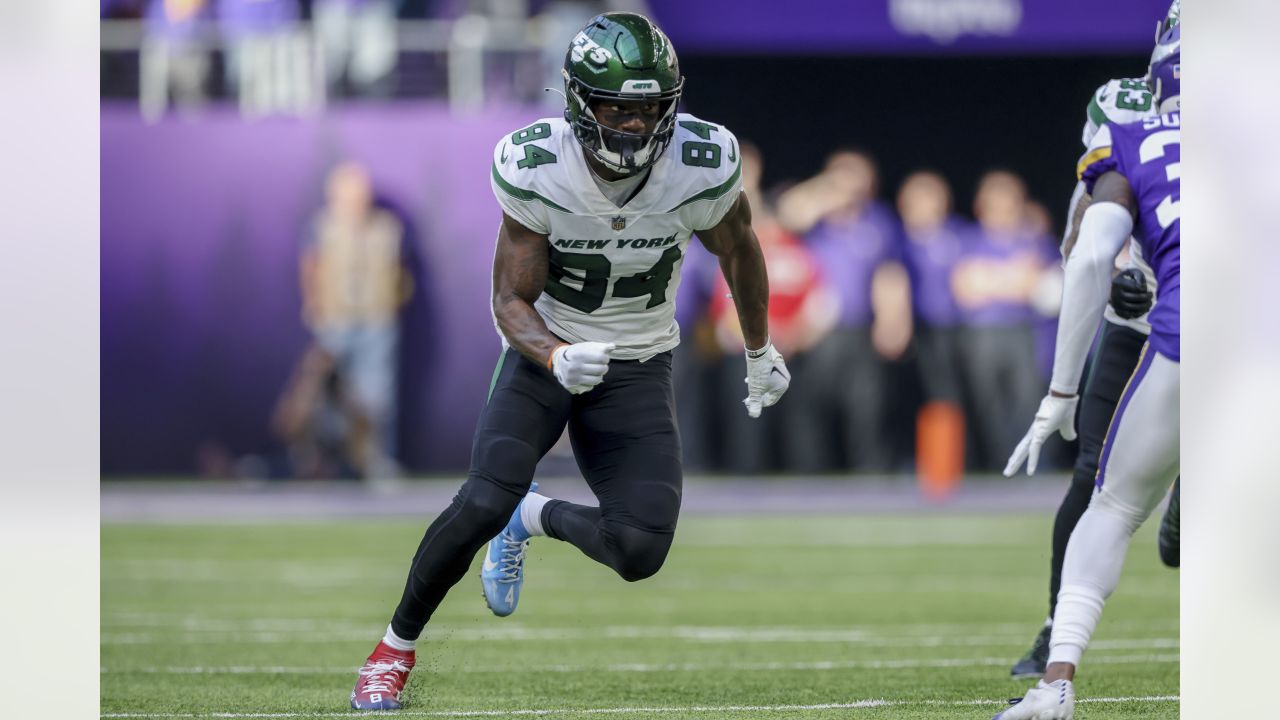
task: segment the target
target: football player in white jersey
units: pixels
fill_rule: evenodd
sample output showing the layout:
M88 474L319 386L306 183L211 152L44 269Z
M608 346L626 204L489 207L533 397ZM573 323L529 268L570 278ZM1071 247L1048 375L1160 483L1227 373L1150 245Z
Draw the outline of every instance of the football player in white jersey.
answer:
M517 609L529 537L544 535L569 542L631 582L657 573L673 540L681 496L681 453L671 385L671 350L679 343L674 304L684 252L693 234L718 258L741 320L747 355L745 412L755 417L782 397L791 379L782 357L771 345L767 328L768 282L762 253L751 229L751 211L742 189L738 141L726 128L676 111L684 83L671 42L649 19L631 12L599 15L572 39L563 69L567 107L563 118L547 118L502 138L495 147L491 173L493 190L503 211L493 266L492 308L503 349L475 435L470 473L450 506L429 526L413 559L404 593L385 635L361 671L350 701L355 709L396 709L414 659L414 643L448 590L462 578L478 550L489 541L480 578L486 603L500 617ZM531 485L536 464L567 428L579 466L600 505L585 506L540 496Z
M1100 337L1085 381L1079 391L1080 403L1077 420L1079 448L1070 486L1059 508L1054 522L1048 617L1026 654L1012 666L1011 675L1016 678L1038 678L1046 671L1053 618L1055 614L1067 543L1093 496L1103 442L1120 397L1139 360L1151 329L1147 318L1157 286L1153 275L1136 240L1130 239L1127 266L1113 278L1110 302L1105 310ZM1136 122L1158 114L1147 78L1112 79L1095 90L1088 105L1082 136L1084 147L1088 148L1096 133L1108 122L1120 124ZM1064 259L1069 256L1078 234L1080 220L1092 201L1080 181L1071 199L1062 249ZM1162 522L1161 555L1167 564L1177 566L1177 519L1175 511ZM1038 448L1025 440L1014 452L1004 472L1011 477L1024 460L1028 461L1028 473L1034 473ZM1164 21L1157 27L1157 39L1179 22L1180 1L1174 0ZM1177 508L1175 492L1172 508Z

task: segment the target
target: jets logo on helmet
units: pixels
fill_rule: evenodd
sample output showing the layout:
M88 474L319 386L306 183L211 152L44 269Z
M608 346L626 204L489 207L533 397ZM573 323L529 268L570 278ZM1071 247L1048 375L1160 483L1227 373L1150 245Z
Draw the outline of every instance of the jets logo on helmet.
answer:
M608 62L612 57L612 52L597 44L583 32L579 32L572 42L570 48L570 57L573 62L581 63L585 59L590 61L588 68L598 73L604 71ZM591 67L592 64L599 67Z
M618 172L635 173L655 163L670 142L675 130L675 116L684 81L670 40L647 18L638 13L604 13L594 18L575 36L568 49L563 70L566 101L565 118L572 128L577 141L603 165ZM632 133L609 128L599 123L592 110L592 103L607 101L657 101L660 109L657 122L652 133Z

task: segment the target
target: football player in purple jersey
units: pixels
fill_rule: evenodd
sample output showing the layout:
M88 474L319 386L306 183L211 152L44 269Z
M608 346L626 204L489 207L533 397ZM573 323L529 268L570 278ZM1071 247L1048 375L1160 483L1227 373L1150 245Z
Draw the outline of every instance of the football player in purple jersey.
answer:
M1050 636L1058 598L1066 549L1072 532L1089 505L1093 492L1102 447L1116 408L1151 331L1148 314L1153 302L1157 281L1151 268L1144 262L1138 242L1131 239L1125 269L1112 279L1111 295L1087 371L1082 379L1076 425L1078 447L1070 483L1055 514L1052 532L1048 615L1028 650L1010 668L1013 678L1041 678L1048 662ZM1090 99L1081 139L1086 150L1105 123L1122 124L1136 122L1159 114L1147 78L1113 78L1099 87ZM1081 181L1072 194L1061 250L1064 260L1076 242L1081 217L1092 200ZM1177 484L1160 531L1160 555L1167 565L1177 566ZM1173 0L1164 20L1157 26L1155 41L1180 21L1180 1ZM1005 469L1005 476L1015 475L1019 461L1016 453Z
M1104 124L1079 163L1078 173L1093 201L1084 214L1067 266L1052 382L1031 426L1010 461L1015 470L1025 460L1032 470L1044 441L1055 431L1073 439L1077 392L1084 362L1108 297L1114 260L1133 235L1157 279L1157 303L1150 315L1151 334L1117 407L1101 451L1094 498L1069 540L1044 678L1015 704L995 716L997 720L1071 720L1074 712L1074 675L1109 595L1117 587L1130 538L1163 498L1180 469L1179 418L1180 398L1180 24L1165 32L1153 53L1148 77L1160 114L1129 125Z

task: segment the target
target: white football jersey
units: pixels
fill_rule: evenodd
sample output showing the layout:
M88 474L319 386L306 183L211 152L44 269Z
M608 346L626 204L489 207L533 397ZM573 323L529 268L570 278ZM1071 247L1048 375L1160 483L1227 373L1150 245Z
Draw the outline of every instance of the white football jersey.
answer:
M550 254L547 282L534 307L554 334L567 342L615 342L614 358L645 360L675 347L680 340L674 305L684 254L693 233L717 225L741 194L741 160L736 139L726 128L680 113L673 138L638 192L620 208L607 198L598 187L568 123L561 118L545 118L500 140L495 148L491 175L493 192L505 213L532 231L549 236Z
M1094 135L1102 125L1108 122L1119 124L1136 122L1157 114L1153 97L1144 78L1125 78L1111 80L1099 87L1093 95L1087 109L1087 117L1082 134L1082 143L1087 149Z
M1119 124L1136 122L1158 114L1149 86L1143 78L1111 79L1098 88L1093 95L1088 106L1086 122L1082 134L1082 141L1087 150L1101 127L1108 122ZM1136 267L1144 274L1149 290L1154 294L1156 290L1156 283L1153 271L1143 258L1140 243L1131 238L1128 248L1128 260L1124 267ZM1109 303L1105 310L1105 317L1110 322L1126 326L1146 334L1150 334L1150 326L1145 315L1129 320L1120 318Z

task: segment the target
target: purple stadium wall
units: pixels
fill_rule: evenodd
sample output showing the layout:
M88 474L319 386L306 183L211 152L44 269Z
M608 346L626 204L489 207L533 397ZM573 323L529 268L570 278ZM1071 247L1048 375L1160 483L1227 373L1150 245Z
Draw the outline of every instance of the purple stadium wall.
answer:
M488 310L489 270L499 213L488 186L491 151L498 138L537 118L536 110L491 110L471 118L456 118L440 105L409 105L339 109L320 119L243 121L231 110L214 109L196 119L175 117L150 126L139 120L135 106L103 106L101 116L101 462L103 474L192 474L200 453L217 446L233 456L269 453L274 447L269 430L270 413L308 336L301 323L297 260L311 214L321 205L324 173L338 161L355 160L370 168L379 198L402 214L411 233L410 259L418 290L403 316L401 450L408 467L421 471L455 470L466 466L472 432L499 347Z

